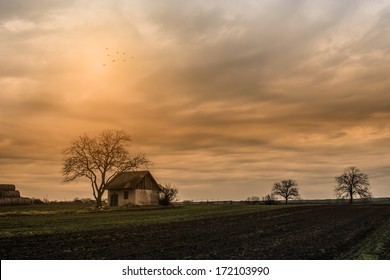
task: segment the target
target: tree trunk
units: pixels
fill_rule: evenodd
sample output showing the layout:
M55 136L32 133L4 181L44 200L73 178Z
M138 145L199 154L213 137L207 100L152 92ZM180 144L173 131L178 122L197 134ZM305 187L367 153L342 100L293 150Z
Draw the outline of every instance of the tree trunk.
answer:
M350 192L350 197L349 204L352 204L353 202L353 194L354 193Z
M286 196L285 200L285 204L288 204L288 198Z
M96 198L96 208L102 208L102 199L103 193L99 192Z

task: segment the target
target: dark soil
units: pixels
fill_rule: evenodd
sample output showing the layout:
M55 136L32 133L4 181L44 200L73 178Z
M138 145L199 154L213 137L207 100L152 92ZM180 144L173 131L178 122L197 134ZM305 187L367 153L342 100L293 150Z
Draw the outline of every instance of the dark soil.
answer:
M336 206L304 206L280 209L272 211L190 221L140 226L132 226L100 230L48 235L26 236L10 238L0 238L0 253L1 259L283 259L336 259L341 255L366 238L390 218L390 206Z

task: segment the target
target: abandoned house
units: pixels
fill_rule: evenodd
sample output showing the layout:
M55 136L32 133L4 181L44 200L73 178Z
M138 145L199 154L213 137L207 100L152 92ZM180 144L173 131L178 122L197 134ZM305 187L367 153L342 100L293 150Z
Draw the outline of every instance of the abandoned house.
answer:
M160 187L149 171L134 171L132 172L126 172L118 174L111 182L108 186L108 205L111 206L138 205L159 205L159 199Z

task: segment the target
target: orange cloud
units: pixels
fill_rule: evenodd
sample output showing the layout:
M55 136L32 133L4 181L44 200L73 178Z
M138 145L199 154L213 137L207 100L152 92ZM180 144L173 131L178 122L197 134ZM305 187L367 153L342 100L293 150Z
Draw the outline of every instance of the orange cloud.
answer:
M154 3L146 1L116 1L72 2L42 1L22 5L17 0L0 4L0 50L3 55L0 60L0 175L4 183L16 183L26 195L59 199L91 195L87 184L60 185L61 151L75 137L84 133L93 134L108 128L125 130L133 137L134 150L146 152L154 163L152 172L159 181L171 181L181 187L181 199L242 199L255 195L262 196L269 193L273 182L290 177L299 183L302 196L310 198L332 198L334 179L346 166L355 165L371 175L374 196L388 196L387 183L389 176L388 146L390 139L389 114L389 87L388 28L389 8L380 3L357 3L353 1L301 1L294 3L287 1L240 1L239 5L233 1L192 2L174 1Z

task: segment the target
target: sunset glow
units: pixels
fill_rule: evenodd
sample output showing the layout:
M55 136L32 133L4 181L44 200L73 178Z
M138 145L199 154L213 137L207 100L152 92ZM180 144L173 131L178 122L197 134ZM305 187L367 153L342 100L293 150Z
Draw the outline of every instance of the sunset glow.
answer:
M298 182L302 198L334 198L334 177L350 166L356 166L368 174L374 197L390 196L390 4L386 1L289 1L285 0L245 1L184 1L180 0L146 1L103 0L89 1L30 1L0 1L0 183L17 185L23 196L61 200L92 196L88 182L81 181L76 184L61 184L62 150L76 137L85 133L93 136L105 129L119 129L131 134L133 152L145 152L153 163L151 173L161 183L170 182L180 189L180 200L238 200L270 193L273 183L285 179L293 179Z

